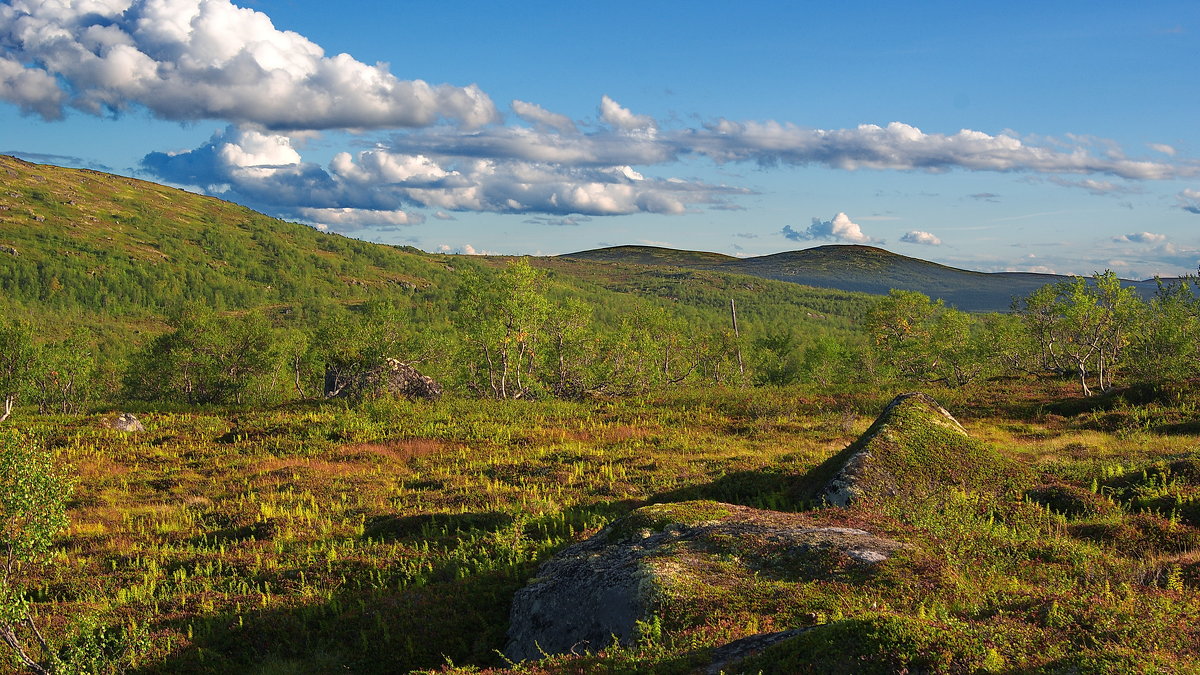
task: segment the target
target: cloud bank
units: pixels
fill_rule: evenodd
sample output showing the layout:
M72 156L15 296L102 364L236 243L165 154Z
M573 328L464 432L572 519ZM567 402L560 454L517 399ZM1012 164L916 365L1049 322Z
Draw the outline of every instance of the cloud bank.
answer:
M1121 243L1161 244L1167 240L1167 235L1147 232L1141 232L1139 233L1132 233L1112 238L1114 242Z
M305 36L276 28L266 14L221 0L13 0L0 5L0 98L51 121L74 111L109 116L142 109L163 120L219 120L228 126L195 150L147 153L141 167L154 178L198 187L264 210L341 227L398 226L422 221L421 208L446 221L455 212L536 213L554 218L642 213L680 214L702 209L738 209L737 199L753 191L685 177L648 175L656 168L699 159L712 165L821 166L836 170L975 171L1044 174L1057 184L1108 195L1132 190L1107 178L1131 181L1173 179L1197 174L1196 164L1174 159L1174 147L1151 145L1160 161L1130 159L1111 143L1079 136L1042 140L964 129L948 134L927 132L902 122L837 129L812 128L789 122L713 120L692 125L665 125L602 94L593 120L577 120L526 100L512 100L507 121L481 88L397 78L385 63L365 64L346 54L329 55ZM357 148L338 153L326 166L304 159L296 141L315 132L338 130L371 135ZM786 235L862 243L872 242L857 224L835 218ZM1179 207L1200 214L1200 190L1179 193Z
M62 119L66 107L97 115L143 106L156 116L168 120L217 119L275 129L391 128L429 125L450 118L469 128L497 120L494 103L476 86L431 85L421 80L400 80L390 73L387 64L366 65L343 53L328 57L320 47L295 32L277 30L267 15L220 0L80 0L68 3L39 0L16 0L0 6L0 97L46 119Z
M600 216L644 212L676 215L701 205L718 204L734 196L750 194L746 189L675 178L648 178L627 165L577 164L451 155L410 154L382 148L336 155L326 168L303 160L287 136L232 126L217 133L202 147L181 153L149 153L141 163L147 171L170 182L194 185L229 198L272 207L275 211L313 221L318 213L328 214L337 222L319 221L329 225L358 223L366 226L373 220L390 224L421 222L406 207L438 209L444 221L454 211Z

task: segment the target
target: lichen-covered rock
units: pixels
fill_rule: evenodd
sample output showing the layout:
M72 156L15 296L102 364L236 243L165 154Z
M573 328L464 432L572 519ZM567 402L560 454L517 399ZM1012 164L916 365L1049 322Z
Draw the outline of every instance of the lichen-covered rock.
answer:
M104 427L126 432L144 432L145 429L141 422L131 413L125 413L124 412L115 414L102 419L101 423Z
M807 480L815 489L814 499L842 508L860 499L919 498L956 486L964 489L983 490L1003 489L1020 471L992 448L970 437L956 419L930 396L922 393L907 393L896 397L858 440L811 472Z
M837 569L870 567L886 560L904 545L854 528L823 526L810 515L772 512L708 501L648 505L617 521L588 540L565 549L541 567L536 578L514 596L506 655L515 661L540 658L547 654L596 651L617 641L628 646L637 638L638 622L653 616L664 597L706 586L705 576L712 573L712 561L717 560L725 581L763 574L796 580L814 579Z
M324 394L328 398L342 397L357 398L380 395L402 396L409 399L419 399L434 400L440 398L443 392L442 387L434 379L419 372L409 363L389 357L380 367L367 371L342 374L329 369L326 373Z

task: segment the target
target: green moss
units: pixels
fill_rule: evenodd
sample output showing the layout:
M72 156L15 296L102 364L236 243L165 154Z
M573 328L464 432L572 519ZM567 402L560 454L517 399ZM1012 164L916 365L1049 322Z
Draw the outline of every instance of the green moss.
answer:
M1028 490L1024 493L1028 499L1070 519L1106 517L1120 513L1120 508L1111 499L1078 486L1060 483L1040 486Z
M1143 557L1149 554L1177 554L1200 549L1200 529L1190 526L1176 523L1164 518L1141 512L1114 522L1083 523L1072 526L1070 532L1077 537L1112 547L1119 552L1132 557Z
M614 522L608 529L609 541L620 541L639 535L645 531L660 532L669 525L676 524L691 525L720 520L733 514L726 504L708 500L697 500L692 501L656 504L645 506Z
M913 672L945 673L954 672L998 672L1004 668L1004 661L996 651L988 648L962 624L937 622L901 616L880 614L821 625L790 639L769 647L760 654L737 665L740 672L818 672L832 675Z

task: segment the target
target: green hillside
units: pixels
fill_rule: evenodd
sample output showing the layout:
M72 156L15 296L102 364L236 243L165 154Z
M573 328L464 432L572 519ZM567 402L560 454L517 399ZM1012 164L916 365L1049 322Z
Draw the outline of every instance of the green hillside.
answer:
M569 254L565 256L573 259L651 265L666 265L691 268L710 269L720 266L735 263L738 259L731 256L715 253L680 250L653 246L623 245Z
M393 247L371 244L268 217L232 203L142 181L96 172L33 164L0 155L0 283L5 289L5 303L49 309L102 309L109 314L159 314L187 301L199 301L219 309L241 309L313 298L354 299L447 283L450 275L444 262Z
M1025 297L1038 288L1068 278L1058 275L1027 273L986 273L964 270L901 255L875 247L855 245L829 245L757 257L741 259L715 254L637 246L623 246L567 254L570 259L650 265L668 265L687 268L733 272L816 287L884 295L892 289L917 291L966 311L1008 311L1014 298ZM1153 292L1157 284L1152 281L1126 282L1145 296Z
M464 270L501 267L513 258L450 256L426 253L414 248L371 243L272 218L232 203L144 181L92 171L34 164L0 155L0 285L5 289L0 306L17 315L70 317L77 323L163 319L189 301L225 311L322 303L356 304L374 298L408 298L408 304L424 306L423 316L445 321ZM601 321L612 321L642 303L664 304L674 313L704 325L727 322L729 299L737 301L743 321L774 326L843 329L864 312L868 298L842 292L803 287L725 272L668 271L644 265L611 265L544 257L533 264L552 272L551 295L584 299L594 307ZM687 256L688 262L722 261L726 256L698 253ZM679 261L679 252L668 251L671 260Z

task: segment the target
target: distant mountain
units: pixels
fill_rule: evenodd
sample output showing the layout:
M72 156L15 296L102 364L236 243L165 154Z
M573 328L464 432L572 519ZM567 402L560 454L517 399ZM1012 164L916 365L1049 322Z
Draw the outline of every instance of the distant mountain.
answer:
M684 251L648 246L621 246L584 251L563 256L571 259L687 268L730 272L824 288L880 294L896 289L917 291L966 311L1008 311L1014 298L1025 297L1041 286L1072 278L1059 275L1015 272L985 273L960 269L894 253L876 247L856 245L828 245L744 259L713 253ZM1152 294L1157 287L1156 280L1124 281L1145 296Z

